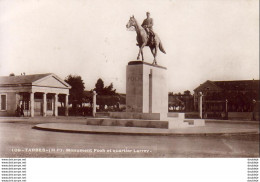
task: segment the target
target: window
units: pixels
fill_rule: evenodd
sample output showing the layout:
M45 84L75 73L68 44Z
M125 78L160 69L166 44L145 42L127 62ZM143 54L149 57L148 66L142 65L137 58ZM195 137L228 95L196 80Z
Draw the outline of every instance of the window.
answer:
M2 111L6 111L7 109L7 95L5 94L1 94L0 97L0 110Z

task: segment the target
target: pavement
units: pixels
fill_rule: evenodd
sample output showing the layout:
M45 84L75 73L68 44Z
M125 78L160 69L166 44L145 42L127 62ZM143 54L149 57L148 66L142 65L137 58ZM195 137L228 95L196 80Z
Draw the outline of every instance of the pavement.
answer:
M3 123L7 122L8 123L12 122L23 123L34 124L34 129L44 130L51 131L59 132L82 133L89 133L112 134L118 134L122 135L126 134L133 135L192 135L200 135L204 136L206 135L210 136L219 135L232 135L255 134L259 134L259 121L253 121L231 120L206 120L206 126L201 126L185 128L168 129L150 128L130 127L108 126L102 126L86 125L87 117L74 117L72 116L68 117L60 116L58 117L36 117L32 118L28 117L1 117L0 122Z
M43 117L39 116L39 117L4 117L0 117L0 123L8 123L13 122L26 123L31 124L48 123L53 123L51 122L58 123L70 123L81 124L85 124L88 117L85 117L69 116L70 117L62 116L55 117L51 116Z
M58 132L81 133L109 134L132 135L173 135L180 136L187 135L191 136L195 135L202 136L222 136L232 135L259 134L259 121L252 121L230 120L206 120L206 125L202 126L183 128L170 129L150 128L130 127L108 126L102 126L86 125L87 117L36 117L32 118L20 117L1 117L0 122L11 122L26 123L35 124L33 128L35 129L51 131Z
M0 117L0 157L18 157L22 158L27 157L71 157L75 158L80 157L179 157L233 157L245 157L250 158L255 157L259 157L259 122L240 123L244 121L227 121L227 122L215 120L206 121L205 127L181 128L172 130L149 128L116 127L98 126L90 126L86 125L86 117L57 117L13 118L4 118ZM149 151L149 153L135 153L141 150ZM42 127L41 130L33 129L34 126ZM131 149L133 152L124 152L124 149Z
M234 127L226 128L222 128L221 125L219 127L213 126L205 126L195 127L183 128L169 129L151 128L129 127L107 126L98 126L78 124L60 123L46 123L44 124L37 124L32 128L36 129L59 132L82 133L87 133L114 134L118 134L123 135L123 134L146 135L178 135L176 136L191 135L213 136L220 135L232 135L255 134L259 134L259 127L251 128L240 128Z
M78 123L86 123L86 119L89 118L94 118L92 117L74 116L67 116L69 117L64 116L60 116L56 117L50 116L44 117L39 116L31 118L32 117L0 117L0 122L6 122L17 121L15 122L21 121L19 122L25 121L31 123L38 123L45 122L43 123L50 122L58 122L65 123L69 122ZM210 119L205 119L205 122L210 123L224 123L243 124L259 124L260 122L260 121L256 120L257 121L245 120L228 120ZM98 117L98 118L102 118L102 117ZM106 117L104 117L104 118L108 118ZM191 118L186 118L189 119Z

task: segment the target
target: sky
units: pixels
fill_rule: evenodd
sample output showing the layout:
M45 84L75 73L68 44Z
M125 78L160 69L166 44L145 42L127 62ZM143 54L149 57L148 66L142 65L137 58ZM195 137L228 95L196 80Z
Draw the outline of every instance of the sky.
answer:
M126 75L126 66L129 61L136 60L138 49L136 45L136 32L127 29L126 25L133 14L140 24L146 16L148 10L154 20L154 30L159 36L167 53L166 55L158 51L157 64L167 67L167 74L168 90L175 93L187 90L193 91L200 84L208 80L244 80L259 79L259 0L253 0L129 0L11 0L0 0L0 76L7 76L11 73L18 75L23 72L27 74L54 73L63 79L70 74L82 76L87 90L93 89L98 78L103 79L106 86L112 82L118 92L125 93ZM145 61L151 63L153 58L148 46L144 50Z

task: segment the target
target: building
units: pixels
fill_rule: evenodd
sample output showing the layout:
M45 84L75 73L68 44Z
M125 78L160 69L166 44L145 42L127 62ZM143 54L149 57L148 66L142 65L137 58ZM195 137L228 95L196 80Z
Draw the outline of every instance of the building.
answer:
M198 112L198 103L199 93L201 92L203 96L203 101L202 99L203 107L203 112L211 112L215 113L228 112L251 112L256 111L259 106L259 80L248 80L226 81L212 81L208 80L196 88L194 90L194 109Z
M193 111L193 95L190 94L190 91L185 91L184 94L179 93L177 94L173 94L171 91L168 95L168 99L169 111L186 112L187 112Z
M69 89L72 87L56 75L51 73L45 74L24 75L18 76L0 76L0 116L17 116L18 112L17 108L23 108L24 115L33 117L36 116L57 116L62 112L58 113L58 107L63 108L64 112L64 115L68 115L68 101Z

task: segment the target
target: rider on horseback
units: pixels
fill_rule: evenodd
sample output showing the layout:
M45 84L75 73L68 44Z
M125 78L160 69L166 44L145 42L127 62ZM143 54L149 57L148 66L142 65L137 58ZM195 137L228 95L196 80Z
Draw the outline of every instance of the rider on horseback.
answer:
M139 60L141 54L142 57L142 61L144 61L143 52L143 48L148 45L154 58L153 63L153 64L157 64L156 58L158 49L162 52L166 54L166 53L163 47L162 43L157 34L154 33L152 29L153 25L153 21L151 17L150 19L150 14L151 13L147 12L147 19L144 20L141 27L133 16L131 16L127 24L126 23L126 28L134 27L134 31L135 30L137 35L136 39L139 47L139 54L138 52L137 60ZM147 36L147 32L145 31L149 31L150 36ZM153 39L152 41L148 39Z
M155 35L153 31L153 20L154 19L150 18L150 13L148 12L146 13L147 17L143 22L141 26L143 27L151 41L152 43Z

